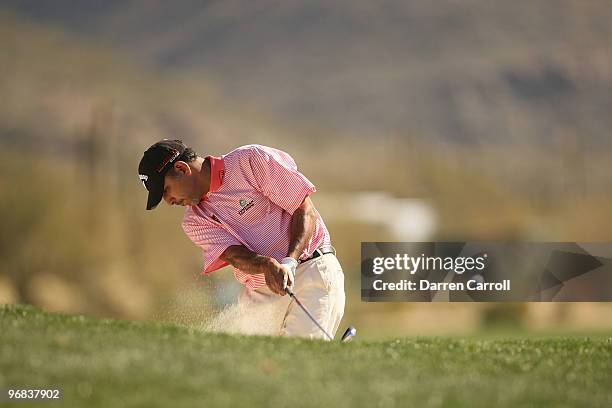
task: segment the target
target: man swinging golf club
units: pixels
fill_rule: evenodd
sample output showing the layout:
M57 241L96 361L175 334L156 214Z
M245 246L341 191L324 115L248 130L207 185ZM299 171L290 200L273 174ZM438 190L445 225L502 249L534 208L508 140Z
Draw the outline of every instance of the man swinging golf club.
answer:
M259 145L249 145L238 148L220 157L201 157L179 140L162 140L145 151L139 166L139 176L148 192L147 211L155 208L163 198L167 204L187 206L182 225L187 236L204 251L204 275L230 264L234 267L234 277L245 286L238 300L243 306L269 304L284 317L277 331L279 335L331 340L337 330L345 308L344 276L324 222L309 197L316 190L313 184L300 172L291 156L283 151Z

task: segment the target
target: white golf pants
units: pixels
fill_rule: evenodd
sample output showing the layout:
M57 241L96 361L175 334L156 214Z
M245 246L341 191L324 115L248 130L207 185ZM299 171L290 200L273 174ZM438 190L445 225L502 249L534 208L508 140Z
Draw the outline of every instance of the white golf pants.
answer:
M335 255L330 253L302 263L297 266L293 289L293 293L330 335L334 336L337 331L344 312L345 303L344 278L342 268ZM239 304L244 310L250 309L250 317L271 328L267 334L329 340L310 319L294 300L287 295L281 296L274 293L266 286L255 290L244 288L238 299Z

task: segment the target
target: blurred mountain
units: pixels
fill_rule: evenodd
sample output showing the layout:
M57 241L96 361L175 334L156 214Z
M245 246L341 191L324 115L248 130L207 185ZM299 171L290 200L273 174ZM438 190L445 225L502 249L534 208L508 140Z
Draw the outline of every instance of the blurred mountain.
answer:
M288 125L310 125L352 135L392 134L459 142L502 141L545 145L571 134L587 147L610 146L612 91L612 47L608 39L612 36L612 8L607 0L541 0L525 2L478 0L446 1L302 1L246 0L204 1L186 0L170 2L149 0L110 1L80 0L2 0L3 5L46 24L54 24L127 51L132 55L171 73L196 75L218 85L228 100L269 115Z
M180 77L161 74L150 66L133 60L129 54L87 38L68 33L61 28L35 23L0 9L0 93L4 101L0 105L0 142L2 146L26 152L50 152L89 161L92 154L104 153L118 160L118 153L130 156L130 171L142 153L142 148L164 137L180 138L211 153L218 153L256 139L264 143L274 144L276 136L256 119L244 114L237 115L233 107L227 104L222 96L217 94L211 84L201 78ZM114 151L99 152L100 148Z

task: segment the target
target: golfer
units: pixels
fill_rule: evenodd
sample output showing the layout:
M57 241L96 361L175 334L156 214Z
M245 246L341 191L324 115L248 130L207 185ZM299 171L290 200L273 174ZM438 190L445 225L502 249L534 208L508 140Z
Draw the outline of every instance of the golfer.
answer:
M266 304L274 308L280 318L272 334L320 339L327 338L285 292L285 287L290 289L332 337L337 331L345 307L344 275L331 244L329 232L309 196L316 191L313 184L299 171L293 158L283 151L259 145L249 145L238 148L220 157L209 156L201 157L179 140L162 140L145 151L139 166L139 177L148 191L147 210L155 208L162 199L168 204L186 206L182 227L188 237L203 250L204 264L203 274L209 274L227 265L233 265L235 278L244 286L238 300L241 305L256 310L257 305Z

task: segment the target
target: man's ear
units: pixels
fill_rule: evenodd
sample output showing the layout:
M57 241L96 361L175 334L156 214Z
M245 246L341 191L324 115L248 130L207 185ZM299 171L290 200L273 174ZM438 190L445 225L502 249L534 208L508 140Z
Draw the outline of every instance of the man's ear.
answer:
M186 162L182 161L178 161L176 162L175 162L173 168L174 166L175 171L185 175L191 175L191 168Z

